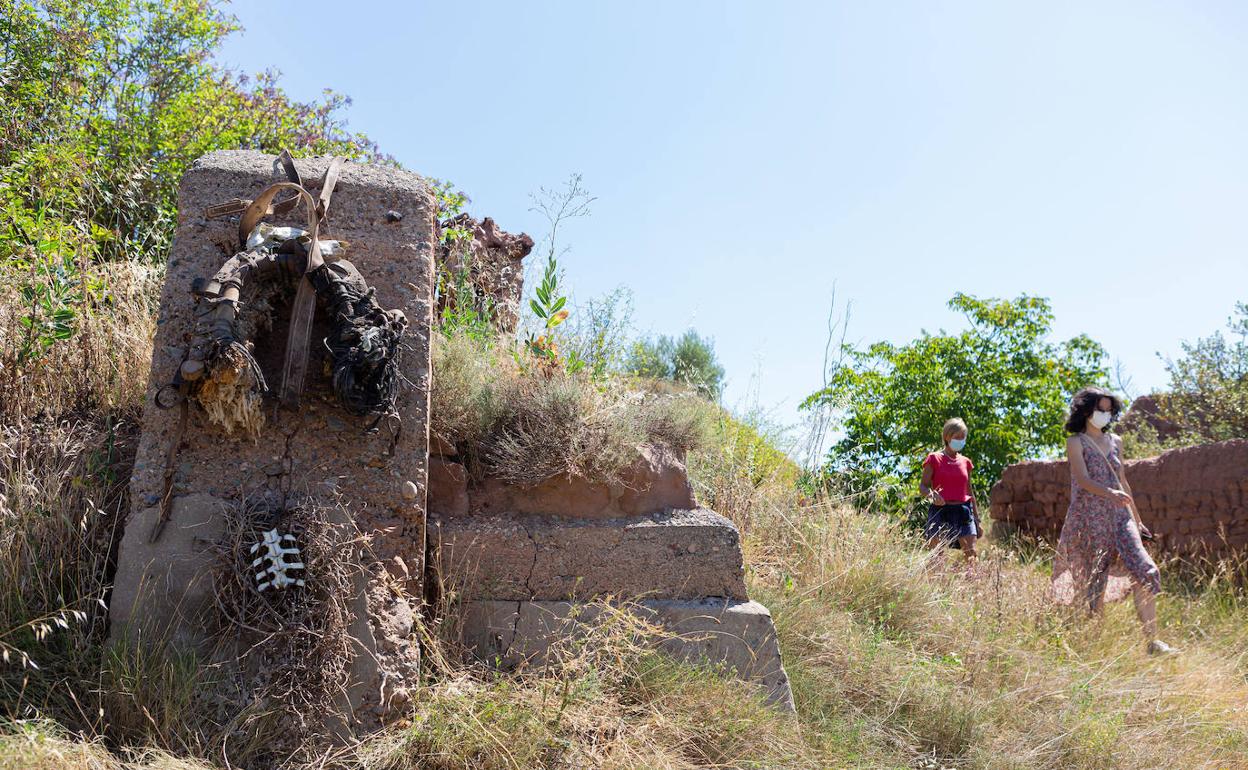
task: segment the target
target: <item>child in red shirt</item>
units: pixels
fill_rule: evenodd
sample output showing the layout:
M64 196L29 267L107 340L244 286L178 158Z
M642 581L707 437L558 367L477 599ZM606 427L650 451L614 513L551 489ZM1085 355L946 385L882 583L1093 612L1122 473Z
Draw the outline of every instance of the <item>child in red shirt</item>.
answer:
M970 481L970 474L974 466L971 460L960 452L966 442L967 426L961 419L953 418L946 422L942 431L944 447L941 451L931 453L925 458L920 486L920 493L931 502L924 530L928 547L933 548L942 543L953 544L962 549L968 560L977 559L976 542L979 533L973 492Z

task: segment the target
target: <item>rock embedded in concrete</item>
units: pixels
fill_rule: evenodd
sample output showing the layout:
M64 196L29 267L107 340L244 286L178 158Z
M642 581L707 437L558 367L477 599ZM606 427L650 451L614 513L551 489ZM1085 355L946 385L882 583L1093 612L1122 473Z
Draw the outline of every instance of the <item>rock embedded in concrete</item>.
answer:
M467 239L449 239L441 245L438 254L439 267L453 280L456 275L466 271L468 287L480 304L489 307L495 327L506 335L514 333L519 323L524 277L523 259L531 252L535 242L525 233L513 234L500 230L489 216L479 222L465 213L441 224L442 229L455 228L468 233ZM455 292L444 292L440 298L439 312L453 306L460 296Z
M660 599L685 599L707 597L747 598L739 533L731 521L708 509L666 511L645 516L616 519L564 519L537 516L437 517L431 511L429 539L443 583L463 599L530 600L581 599L606 595Z

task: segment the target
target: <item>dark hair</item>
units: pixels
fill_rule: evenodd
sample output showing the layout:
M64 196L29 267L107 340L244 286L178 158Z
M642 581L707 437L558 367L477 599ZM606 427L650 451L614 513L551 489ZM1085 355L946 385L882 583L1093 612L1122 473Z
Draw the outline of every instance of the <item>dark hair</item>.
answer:
M1115 418L1121 413L1123 406L1121 399L1117 396L1110 392L1098 387L1087 387L1078 391L1072 399L1070 412L1064 429L1071 434L1083 433L1086 427L1088 418L1098 409L1099 401L1103 398L1108 398L1111 402L1111 412Z

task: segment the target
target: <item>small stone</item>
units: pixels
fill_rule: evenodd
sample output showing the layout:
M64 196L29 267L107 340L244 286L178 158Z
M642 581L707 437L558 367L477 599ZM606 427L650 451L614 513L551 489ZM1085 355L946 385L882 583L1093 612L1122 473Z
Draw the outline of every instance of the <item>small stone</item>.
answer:
M397 568L399 574L406 578L410 578L410 571L405 562L400 556L395 555L392 560L392 561Z
M403 498L410 501L415 501L419 495L419 489L415 483L409 480L402 483L401 491Z
M404 215L400 212L396 210L388 210L385 215L387 221L393 223L398 222L402 220Z

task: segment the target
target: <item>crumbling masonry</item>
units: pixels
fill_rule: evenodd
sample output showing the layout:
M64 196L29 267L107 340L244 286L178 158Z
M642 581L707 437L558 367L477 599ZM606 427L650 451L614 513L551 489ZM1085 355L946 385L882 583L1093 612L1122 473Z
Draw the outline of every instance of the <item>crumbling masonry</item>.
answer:
M297 306L306 242L277 227L273 250L243 260L249 281L268 281L265 291L229 291L230 262L240 250L238 217L208 218L205 212L235 197L252 198L283 176L277 158L252 151L213 152L197 161L181 182L178 225L162 296L149 389L111 606L112 636L121 645L179 645L227 667L257 641L222 619L222 602L273 602L324 586L315 557L294 574L267 584L222 598L231 569L252 580L251 562L275 542L298 549L306 533L285 537L298 522L322 521L359 535L343 552L336 585L346 585L348 662L332 720L349 730L372 727L401 712L418 677L420 621L428 554L437 584L456 587L463 639L479 658L508 666L539 659L554 639L574 631L585 600L602 596L630 602L673 635L662 648L684 659L721 662L762 687L774 703L793 708L770 614L746 595L739 533L727 519L697 506L680 456L643 447L631 474L617 487L561 477L527 489L490 481L471 487L452 447L429 446L430 337L435 306L435 264L440 258L433 195L422 178L396 169L345 163L320 233L328 271L321 271L301 399L267 396L289 378L288 331ZM488 220L460 223L476 236L463 252L475 257L474 291L489 296L502 331L514 331L522 285L521 260L533 246L530 239L501 232ZM234 389L223 409L195 378L215 368ZM284 173L310 180L325 174L329 159L308 159ZM244 699L255 669L235 671ZM361 390L358 378L400 386ZM233 566L227 541L245 536ZM431 537L426 540L426 510L431 513ZM343 313L365 320L345 324Z

